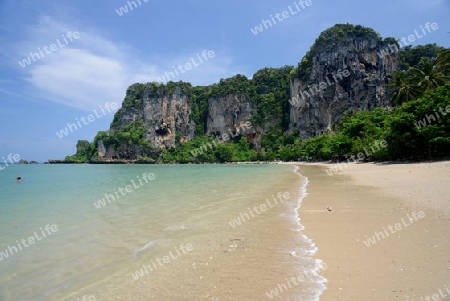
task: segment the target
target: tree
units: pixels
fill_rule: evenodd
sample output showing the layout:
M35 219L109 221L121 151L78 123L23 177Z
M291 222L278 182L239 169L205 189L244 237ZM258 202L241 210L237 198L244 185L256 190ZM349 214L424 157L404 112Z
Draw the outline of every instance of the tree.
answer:
M429 44L425 45L419 45L415 47L407 46L401 49L400 54L400 63L402 70L408 70L409 68L417 65L423 57L432 59L437 57L439 53L443 51L446 48L433 44Z
M231 149L228 145L224 144L221 144L217 147L216 156L220 163L229 162L232 160L233 153Z
M391 106L398 106L410 100L414 99L419 93L418 89L412 82L410 77L408 73L404 71L399 72L395 72L388 86L390 90L389 103L390 101Z
M439 70L443 72L447 77L447 80L449 80L450 74L450 48L444 50L438 54L436 65L438 66Z
M410 101L390 114L386 120L387 130L386 140L389 146L389 154L391 158L409 158L413 157L418 158L432 158L449 154L448 141L450 134L450 123L449 114L445 112L447 107L450 107L450 85L445 85L434 90L415 101ZM444 113L440 110L444 110Z
M411 82L415 82L421 96L440 86L445 85L448 79L439 67L435 62L428 58L422 58L419 63L416 67L411 67L409 71L410 75Z
M244 152L249 150L249 144L246 138L245 137L241 137L239 141L239 149Z

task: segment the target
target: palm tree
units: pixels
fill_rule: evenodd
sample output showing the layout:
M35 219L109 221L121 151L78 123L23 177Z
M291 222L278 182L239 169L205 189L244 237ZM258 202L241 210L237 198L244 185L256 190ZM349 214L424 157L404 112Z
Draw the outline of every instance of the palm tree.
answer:
M389 101L392 106L398 106L410 100L414 99L418 96L419 92L416 86L412 82L409 74L404 71L399 72L395 72L392 77L388 86L390 90L390 96Z
M424 57L420 61L418 65L409 69L408 72L411 76L411 81L416 84L419 90L421 95L425 94L432 90L449 82L449 78L443 73L443 69L439 67L435 60Z
M408 69L408 71L395 72L388 85L391 93L389 99L392 106L397 106L407 101L418 98L438 87L450 83L450 48L439 52L437 58L433 59L423 56L417 65Z
M441 69L443 73L449 76L450 76L450 48L449 48L440 52L437 58L437 66Z

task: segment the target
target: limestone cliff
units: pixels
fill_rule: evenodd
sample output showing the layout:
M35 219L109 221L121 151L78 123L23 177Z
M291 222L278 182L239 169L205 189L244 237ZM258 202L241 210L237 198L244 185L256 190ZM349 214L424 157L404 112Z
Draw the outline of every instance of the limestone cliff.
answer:
M221 137L225 133L233 135L241 135L247 137L250 141L256 136L256 131L253 126L249 127L245 125L256 112L256 108L244 94L239 96L237 93L232 93L222 97L210 98L208 101L208 111L207 120L206 135L212 136L212 135Z
M360 26L338 24L324 31L301 61L296 69L292 66L285 66L281 68L265 68L257 71L250 80L245 75L237 75L208 86L193 86L189 83L180 82L136 84L129 87L121 107L116 113L108 132L101 132L96 137L92 153L98 154L98 161L116 159L134 160L143 157L157 159L165 149L173 148L182 143L194 139L196 134L222 137L226 134L237 139L241 136L245 137L259 153L268 144L270 153L278 138L289 130L298 129L302 138L307 138L323 134L339 121L345 112L351 110L359 111L388 106L386 85L393 72L399 70L399 50L392 51L395 40L391 38L383 40L374 30ZM79 157L86 153L86 146ZM249 127L248 122L254 123Z
M155 89L150 86L145 86L145 88L137 89L143 85L136 84L130 87L127 92L125 99L135 100L132 102L125 102L121 109L116 114L115 120L111 126L111 130L113 131L131 123L131 122L140 120L144 122L146 128L145 137L151 144L154 147L158 149L175 147L175 139L178 133L181 140L190 140L194 138L195 130L195 124L191 117L191 108L187 101L187 96L182 94L178 86L173 93L167 94L162 89Z
M387 53L381 50L386 48L387 42L381 40L378 35L370 30L363 35L348 33L345 25L338 25L321 34L312 48L299 65L299 72L291 79L290 122L289 129L299 129L301 137L307 138L322 134L338 122L343 113L349 110L359 111L372 109L381 106L388 107L386 91L387 80L393 72L399 70L399 52L395 51Z
M112 145L107 145L106 147L103 140L98 140L97 144L98 156L100 159L109 160L123 159L128 160L135 160L141 157L156 157L160 154L159 150L154 149L150 148L146 148L140 145L133 144L121 143L117 149Z

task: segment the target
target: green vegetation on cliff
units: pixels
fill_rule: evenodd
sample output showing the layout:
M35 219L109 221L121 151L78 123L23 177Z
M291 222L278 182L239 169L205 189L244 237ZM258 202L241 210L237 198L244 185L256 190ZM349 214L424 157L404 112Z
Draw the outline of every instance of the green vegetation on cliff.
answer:
M402 70L407 70L411 67L418 65L422 58L430 58L428 59L436 58L441 51L445 50L445 48L434 44L428 44L426 45L419 45L414 47L410 46L403 47L400 53L400 62Z
M145 133L146 129L144 124L142 120L138 120L130 123L130 124L123 126L118 130L111 130L109 133L105 132L99 132L95 138L94 141L102 140L105 147L113 145L116 150L121 144L125 144L132 145L130 144L139 145L148 148L152 147L149 141L145 140Z
M333 51L336 46L349 43L350 39L360 38L361 39L374 39L381 42L381 37L379 33L370 28L359 25L354 25L346 23L348 24L338 24L322 32L311 47L310 49L302 59L295 70L291 72L291 77L296 77L304 81L308 81L313 63L313 55L318 52L327 51Z
M228 143L224 143L215 149L195 157L190 153L212 139L205 136L208 108L208 99L212 97L224 97L232 93L246 97L257 108L256 115L251 118L253 126L263 126L270 123L269 131L264 136L270 137L286 131L289 123L289 103L285 100L290 98L289 77L293 66L285 66L281 68L265 68L255 73L251 80L243 75L237 75L227 79L223 79L218 83L211 86L201 86L193 87L190 83L180 82L169 82L165 84L150 83L144 84L135 84L129 87L122 106L125 110L129 109L140 108L145 93L150 97L160 97L173 94L176 88L180 87L180 93L186 96L192 111L191 117L196 124L195 138L191 141L180 143L180 136L176 136L176 147L171 149L163 149L161 155L155 159L159 162L211 162L250 161L267 158L259 155L254 149L254 145L247 142L249 147L243 147L243 142L240 136L230 139ZM144 138L145 127L142 121L136 121L120 128L122 112L116 112L109 132L98 132L91 147L95 149L100 139L106 148L111 146L118 150L122 144L132 144L150 148L149 142ZM267 153L269 158L275 158L277 154L270 145L267 152L263 150L263 154ZM82 157L78 155L70 157L71 160L84 161L87 157ZM262 139L264 147L269 143L270 139ZM88 158L95 158L96 154L91 154Z
M450 84L435 89L416 100L407 102L391 111L387 111L382 108L377 108L371 111L353 112L348 112L334 128L334 132L309 139L303 142L298 153L301 156L308 156L318 159L348 158L361 152L365 154L365 149L370 150L370 146L383 140L387 142L387 147L375 151L369 159L383 160L406 159L425 159L438 158L450 155Z
M122 105L122 111L115 114L110 131L98 133L93 142L78 141L76 155L66 157L66 162L78 163L98 160L98 141L102 141L104 146L119 151L123 145L134 145L150 151L152 158L139 158L144 161L155 161L160 163L217 162L266 160L331 159L342 159L364 151L375 143L385 140L388 145L371 154L370 159L383 160L387 159L436 158L449 155L450 137L450 119L446 117L447 107L450 111L450 50L432 44L400 49L401 70L393 74L389 86L389 99L393 109L378 108L368 111L345 113L329 133L302 141L298 130L289 130L290 112L290 80L297 77L306 82L310 75L314 54L323 51L333 51L337 45L344 45L352 39L374 39L383 46L398 42L392 38L382 39L378 33L369 28L347 24L338 24L322 33L296 67L266 68L257 71L251 79L239 74L209 86L193 86L189 83L179 82L135 84L129 87ZM195 138L187 142L177 133L175 148L155 150L145 138L146 127L142 121L135 121L125 125L121 118L126 110L142 110L144 97L162 97L173 94L177 88L186 97L192 113L189 117L196 123ZM216 138L205 136L208 111L208 99L225 97L233 93L249 100L257 113L251 117L252 126L260 129L261 133L254 145L238 134L222 144ZM444 113L438 113L441 108Z
M259 158L257 152L251 148L251 144L243 137L232 143L221 143L213 137L199 136L192 140L181 144L175 148L162 150L162 155L157 160L158 163L183 163L196 162L218 163L244 161L255 161Z
M383 140L387 142L387 147L372 153L370 159L383 160L408 159L427 159L438 158L450 155L450 49L441 50L434 45L420 46L414 53L421 53L425 56L420 58L418 64L405 71L395 72L390 85L390 94L391 104L398 106L390 111L378 107L371 111L353 112L347 112L333 128L333 132L306 140L300 147L299 155L323 159L346 158L364 151L375 143ZM430 59L427 55L433 54L435 50L439 50L436 55ZM434 49L431 53L428 49Z

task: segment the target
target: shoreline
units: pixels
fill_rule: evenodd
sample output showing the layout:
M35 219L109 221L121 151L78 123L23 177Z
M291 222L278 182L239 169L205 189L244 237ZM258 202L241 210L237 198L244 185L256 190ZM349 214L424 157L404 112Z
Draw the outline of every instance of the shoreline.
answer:
M163 163L159 163L155 160L119 159L113 159L93 161L79 162L65 161L65 159L59 160L52 159L41 163L34 161L36 163L14 163L17 164L158 164L162 165L171 164L178 164L183 165L194 164L198 165L205 164L273 164L296 165L302 164L317 165L321 165L348 164L352 165L355 164L387 164L391 165L416 164L427 164L443 162L450 164L450 160L446 159L427 160L419 161L407 161L409 160L401 161L360 161L350 162L347 160L336 162L331 160L315 161L244 161L234 161L219 163L221 162L191 162L183 163L177 162Z
M318 250L314 257L323 260L329 268L321 273L328 280L327 287L320 300L368 300L387 300L418 299L433 295L450 283L450 257L448 253L450 242L448 231L450 224L450 213L449 194L445 189L450 183L450 160L429 163L401 164L355 164L351 167L330 176L325 171L331 165L326 163L315 163L299 164L300 172L309 179L306 196L298 214L305 228L304 233L317 245ZM413 214L423 212L424 217L409 223ZM330 213L327 209L328 205L333 209ZM401 227L402 220L406 222Z
M308 255L314 260L315 266L312 271L312 274L319 279L318 285L319 283L321 286L321 291L315 291L315 296L316 300L320 300L321 297L327 289L327 285L325 284L329 281L320 273L328 269L327 263L321 259L316 257L318 249L312 238L307 236L304 232L305 228L305 225L301 223L301 219L298 213L301 208L303 203L305 199L308 195L308 191L309 181L307 177L300 172L300 168L298 165L294 165L294 173L301 177L303 185L300 187L299 192L298 202L295 208L294 213L297 217L296 218L296 223L301 231L301 235L304 240L310 242L315 250ZM292 254L290 255L296 256L296 254Z

